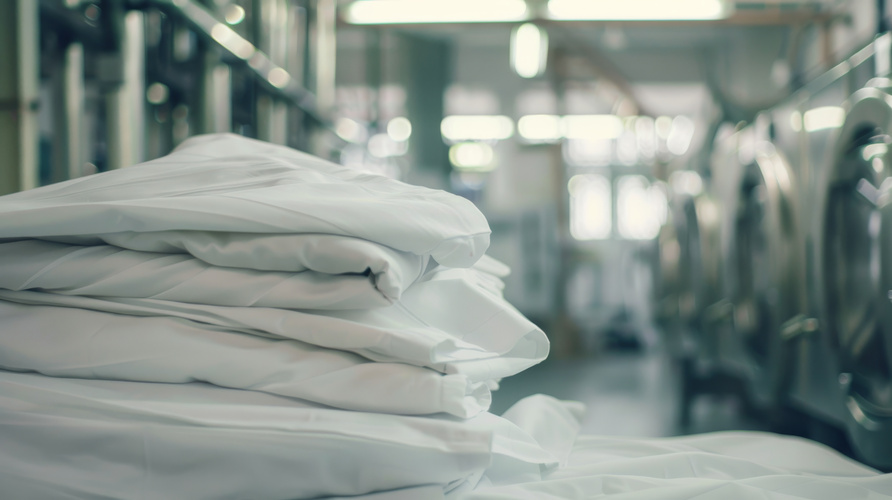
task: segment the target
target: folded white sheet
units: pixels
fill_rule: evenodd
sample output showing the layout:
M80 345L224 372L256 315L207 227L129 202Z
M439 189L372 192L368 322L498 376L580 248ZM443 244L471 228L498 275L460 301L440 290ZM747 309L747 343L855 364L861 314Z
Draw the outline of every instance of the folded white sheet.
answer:
M385 177L366 174L290 149L230 134L191 137L168 156L139 165L0 197L0 238L24 238L63 237L68 242L93 242L122 232L121 239L130 238L129 232L150 233L142 239L161 238L156 245L177 245L166 237L179 230L237 233L284 234L330 234L360 238L401 251L430 256L445 266L468 267L481 257L489 244L489 227L483 215L470 201L445 192L406 184Z
M0 369L20 371L34 371L52 376L169 383L208 382L219 386L253 390L297 398L343 409L414 415L444 412L461 417L470 417L488 409L492 398L486 382L473 382L463 375L445 375L430 369L399 363L372 362L353 353L317 347L299 341L270 339L172 317L134 317L66 307L30 306L0 301Z
M0 288L10 290L40 290L69 295L151 298L170 301L227 306L252 306L297 309L350 309L384 307L399 299L404 290L423 275L428 265L428 258L397 251L360 239L326 235L278 235L236 241L236 235L201 233L187 236L183 231L183 243L201 245L200 249L190 247L190 251L200 259L173 248L143 249L148 251L134 251L111 245L81 246L37 240L25 240L0 244ZM276 261L276 252L289 256L289 262ZM208 255L213 249L219 255ZM213 243L206 238L216 237Z
M0 299L21 304L72 307L135 316L170 316L271 338L292 339L323 347L352 351L374 361L400 362L433 368L444 373L460 374L475 382L497 379L512 375L541 361L548 355L548 340L543 332L498 296L476 284L478 270L462 269L444 273L434 272L405 291L400 301L390 307L367 310L314 311L310 312L260 307L229 307L176 302L153 299L112 297L96 298L37 292L0 290Z
M54 378L38 375L0 372L0 480L5 500L38 498L48 500L77 498L154 499L261 498L270 500L365 494L378 491L438 485L443 491L456 491L456 486L475 481L494 460L505 469L548 471L557 466L557 459L526 431L509 420L486 413L472 419L410 417L335 410L257 392L217 388L204 384L154 384ZM560 402L542 399L539 404L554 406L560 411Z

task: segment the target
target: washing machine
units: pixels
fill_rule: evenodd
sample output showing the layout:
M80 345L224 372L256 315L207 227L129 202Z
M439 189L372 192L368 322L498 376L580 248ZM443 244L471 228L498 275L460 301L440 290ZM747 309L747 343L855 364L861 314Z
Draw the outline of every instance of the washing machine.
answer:
M820 335L811 342L815 351L824 353L825 392L833 398L833 413L841 421L858 456L869 463L888 469L892 468L892 167L889 149L892 139L892 81L878 78L853 94L847 103L847 114L830 153L831 163L818 175L815 196L818 206L815 223L815 289L820 308Z
M790 380L791 354L783 335L785 324L800 313L799 221L796 177L784 154L771 143L771 121L769 115L761 115L753 124L738 132L732 139L734 155L725 155L724 162L713 164L725 171L722 186L722 199L726 206L722 222L723 282L727 318L716 331L718 338L718 356L723 370L742 380L746 386L750 401L764 411L777 412L783 406Z
M715 195L707 190L695 195L682 195L677 198L675 215L678 246L678 315L681 326L686 332L685 352L701 360L712 360L716 358L718 345L714 326L721 318L721 310L723 306L721 290L721 266L720 237L721 207Z

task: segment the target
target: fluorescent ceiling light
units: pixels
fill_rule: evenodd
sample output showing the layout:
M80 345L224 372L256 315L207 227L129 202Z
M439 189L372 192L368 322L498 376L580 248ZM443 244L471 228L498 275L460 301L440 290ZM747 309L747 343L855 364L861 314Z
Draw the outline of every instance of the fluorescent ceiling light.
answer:
M548 36L546 31L532 23L526 23L519 26L512 31L510 49L511 66L518 75L525 78L532 78L545 72L548 50Z
M485 22L512 22L523 21L529 18L526 2L522 0L357 0L344 8L343 19L350 24L395 24L418 23L462 23Z
M548 115L540 114L538 115L525 115L518 120L517 126L519 135L525 140L531 142L554 142L562 139L561 126L561 117L554 115Z
M622 133L624 129L622 120L618 117L614 115L571 115L563 117L562 121L563 133L566 138L573 139L603 140L618 138Z
M731 2L724 0L548 0L548 18L555 20L702 20L721 19L727 17L732 11Z
M469 141L502 140L512 136L514 129L513 122L508 116L492 115L455 115L444 118L441 124L441 132L444 138L452 142Z

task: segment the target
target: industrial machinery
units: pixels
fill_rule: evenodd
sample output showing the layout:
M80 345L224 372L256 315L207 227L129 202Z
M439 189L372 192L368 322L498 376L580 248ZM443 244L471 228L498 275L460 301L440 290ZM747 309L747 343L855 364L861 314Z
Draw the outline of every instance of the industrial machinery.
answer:
M719 143L713 156L713 170L720 173L709 188L719 201L721 244L721 272L718 278L704 273L716 257L704 254L703 232L712 230L702 217L688 217L679 230L680 251L678 289L682 297L696 290L714 290L712 303L686 309L680 299L679 320L684 322L687 311L700 311L696 335L698 361L711 363L714 376L732 376L742 384L747 398L780 429L826 441L879 468L892 470L892 275L888 255L892 255L892 170L888 148L892 140L892 83L889 79L891 34L884 34L865 48L811 82L778 106L764 112L751 124ZM700 267L689 262L691 258L703 261ZM687 208L690 215L704 212Z
M4 57L0 58L0 149L17 169L7 169L0 179L0 194L134 164L163 155L191 134L217 132L233 132L325 155L325 141L338 145L330 117L334 101L334 0L241 2L185 0L13 0L0 5L0 33L4 33Z

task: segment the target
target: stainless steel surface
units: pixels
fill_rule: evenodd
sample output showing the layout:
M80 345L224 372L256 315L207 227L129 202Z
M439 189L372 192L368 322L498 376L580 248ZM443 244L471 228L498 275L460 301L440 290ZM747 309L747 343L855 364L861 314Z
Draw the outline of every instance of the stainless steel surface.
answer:
M54 83L53 135L54 142L51 180L57 182L83 176L86 164L85 111L84 66L84 46L79 43L70 43L63 51L61 68L53 75Z
M718 347L716 333L717 326L727 319L727 310L722 306L720 238L721 206L714 197L707 193L702 193L694 197L688 197L680 201L679 223L678 228L679 254L678 306L680 320L696 337L696 348L701 356L711 359L716 357Z
M106 95L107 119L108 169L115 169L133 165L145 160L145 54L144 13L137 11L131 11L123 15L124 32L118 52L108 64L121 64L121 83Z
M824 303L825 338L837 357L840 389L847 409L846 421L855 446L870 462L892 466L892 378L892 358L889 346L892 341L892 318L889 275L890 260L886 241L892 234L887 207L888 190L892 184L892 169L888 147L892 140L892 97L880 89L867 87L856 92L850 100L850 108L833 152L833 163L822 180L819 193L824 201L821 217L823 226L821 234L819 262L821 273L820 290Z
M38 98L39 86L38 63L38 5L32 0L11 0L0 3L0 156L5 164L0 169L0 195L36 187L38 183Z
M735 286L730 298L733 305L733 325L721 355L737 366L750 381L753 397L763 405L776 406L783 400L790 376L787 343L781 335L782 325L800 312L798 217L796 211L795 179L788 163L770 142L760 141L755 145L754 161L741 167L731 221L733 235L729 269Z
M258 49L266 53L272 63L282 68L290 74L287 64L289 11L287 2L283 0L263 0L256 4L260 12L256 28ZM262 140L278 144L286 144L288 136L288 126L287 103L278 99L271 95L259 94L256 103L257 125L257 137Z

